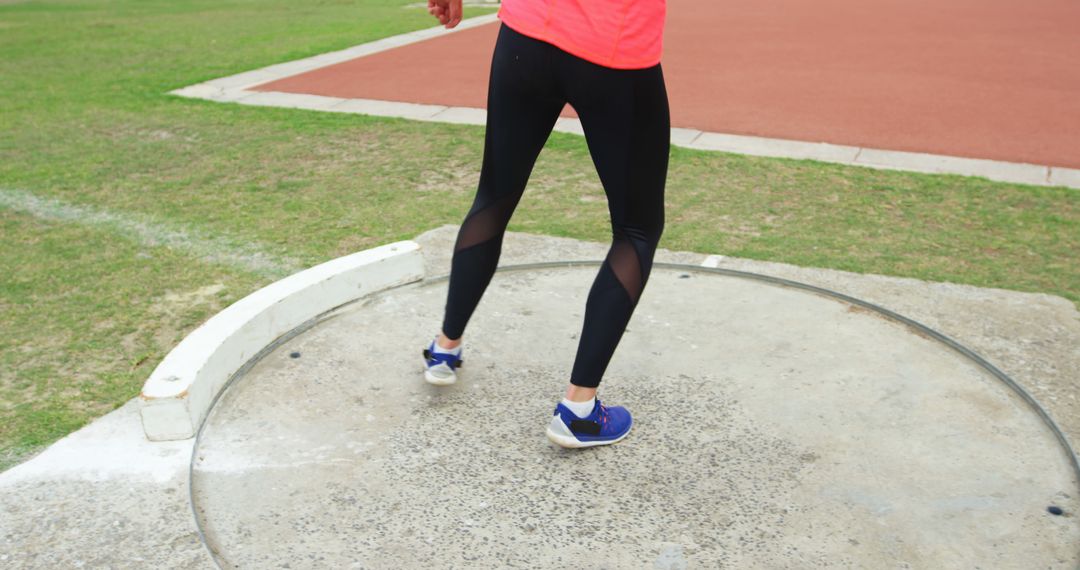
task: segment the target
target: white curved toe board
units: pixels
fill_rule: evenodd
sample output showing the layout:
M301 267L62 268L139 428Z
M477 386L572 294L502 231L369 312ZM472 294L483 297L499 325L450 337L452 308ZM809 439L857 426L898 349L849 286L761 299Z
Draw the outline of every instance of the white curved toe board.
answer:
M140 397L142 425L147 438L153 441L185 439L193 436L215 397L231 376L253 356L276 339L308 320L340 305L381 290L422 279L424 275L424 263L419 244L409 239L373 248L331 260L272 283L237 301L202 324L183 339L160 363L145 383Z

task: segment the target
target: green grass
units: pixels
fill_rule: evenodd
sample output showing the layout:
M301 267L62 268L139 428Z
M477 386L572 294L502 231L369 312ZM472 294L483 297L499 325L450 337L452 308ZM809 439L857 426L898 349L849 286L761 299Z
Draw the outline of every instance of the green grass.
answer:
M254 244L258 250L308 266L339 255L415 235L444 223L458 224L471 204L482 153L483 128L219 103L168 96L166 91L209 79L342 48L435 24L425 10L386 0L303 1L84 1L76 2L0 2L0 191L17 190L221 238L222 243ZM893 172L793 160L759 158L672 148L663 247L806 265L1057 294L1080 304L1080 191L994 183L974 178ZM210 315L271 280L274 276L207 260L185 249L144 243L109 226L43 219L0 206L4 226L0 318L4 331L0 377L0 469L6 468L137 394L144 379L173 345ZM610 237L606 201L582 138L553 133L509 229L606 242Z
M0 286L5 338L0 345L0 399L3 422L0 431L0 466L7 466L133 397L144 380L166 351L198 324L259 284L260 278L222 266L201 263L165 247L144 247L104 230L68 223L53 223L0 208L4 253L0 260L0 269L5 277Z

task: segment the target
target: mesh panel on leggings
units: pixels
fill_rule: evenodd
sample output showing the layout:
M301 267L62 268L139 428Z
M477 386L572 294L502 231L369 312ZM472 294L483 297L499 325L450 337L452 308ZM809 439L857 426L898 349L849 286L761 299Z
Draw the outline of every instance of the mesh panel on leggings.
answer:
M630 297L632 303L636 303L643 287L640 266L637 253L630 240L626 239L615 239L608 255L608 263Z
M515 195L508 195L499 199L470 216L464 221L457 240L454 251L456 252L487 241L503 234L516 205Z

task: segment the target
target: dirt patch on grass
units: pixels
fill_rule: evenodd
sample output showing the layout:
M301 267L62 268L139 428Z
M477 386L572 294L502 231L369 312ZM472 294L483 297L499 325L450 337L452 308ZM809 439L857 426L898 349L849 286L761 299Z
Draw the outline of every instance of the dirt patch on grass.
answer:
M227 289L223 283L216 283L188 291L167 291L156 299L148 308L146 317L135 330L123 336L120 344L128 354L135 354L139 349L139 340L149 334L155 346L165 353L172 349L185 333L187 319L186 315L190 314L191 310L200 306L207 306L213 315L221 304L219 293ZM139 366L147 359L144 355L134 366Z

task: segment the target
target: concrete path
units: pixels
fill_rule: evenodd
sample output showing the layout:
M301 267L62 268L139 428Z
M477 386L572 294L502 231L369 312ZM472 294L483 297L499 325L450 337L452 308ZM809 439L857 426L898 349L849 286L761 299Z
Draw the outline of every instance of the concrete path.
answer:
M656 268L606 376L602 396L631 407L639 422L625 442L576 454L551 447L541 432L568 372L594 266L499 272L470 325L461 384L441 391L422 383L419 350L438 323L446 281L433 280L385 292L345 307L270 353L230 387L211 415L197 450L191 488L207 539L226 567L548 567L573 561L609 568L791 568L824 567L939 568L1075 568L1080 561L1080 502L1067 455L1029 406L984 370L939 343L890 320L823 295L728 275ZM0 475L0 562L20 567L211 568L189 511L187 469L193 442L145 442L131 403L58 443L32 460ZM1080 434L1075 370L1080 369L1080 316L1071 303L1058 297L792 266L661 250L656 261L720 267L780 277L833 289L886 307L942 332L984 356L1034 394L1074 442ZM608 244L508 233L501 264L601 259ZM445 275L457 226L443 226L419 236L430 275Z
M135 569L158 568L214 568L213 561L200 541L188 502L188 469L194 440L151 443L144 438L137 400L132 401L50 446L41 454L0 474L0 568L32 569L89 568Z

